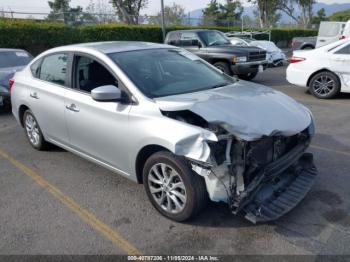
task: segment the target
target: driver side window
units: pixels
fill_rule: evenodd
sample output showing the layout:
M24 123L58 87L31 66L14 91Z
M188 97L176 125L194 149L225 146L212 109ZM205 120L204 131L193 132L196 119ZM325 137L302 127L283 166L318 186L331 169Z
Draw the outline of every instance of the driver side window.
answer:
M180 45L185 47L188 46L198 46L199 39L196 33L188 32L190 33L185 32L181 34Z
M79 90L87 93L91 93L91 90L101 86L108 85L113 85L118 87L118 82L116 78L100 63L88 57L84 56L75 56L74 63L75 84L75 88Z

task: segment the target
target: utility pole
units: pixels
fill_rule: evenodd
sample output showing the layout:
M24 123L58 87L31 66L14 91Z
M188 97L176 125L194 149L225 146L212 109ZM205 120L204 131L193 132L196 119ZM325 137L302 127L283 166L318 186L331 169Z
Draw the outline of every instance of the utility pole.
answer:
M163 38L163 42L165 39L165 24L164 9L164 0L161 0L161 22L162 30Z

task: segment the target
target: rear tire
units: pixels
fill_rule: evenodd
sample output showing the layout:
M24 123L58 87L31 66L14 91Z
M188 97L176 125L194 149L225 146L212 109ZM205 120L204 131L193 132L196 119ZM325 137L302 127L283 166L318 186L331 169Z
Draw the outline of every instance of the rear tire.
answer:
M251 80L257 76L258 72L252 72L254 73L242 74L238 74L238 77L241 79L249 81Z
M312 77L311 81L310 79L309 89L312 94L318 98L323 99L329 99L334 97L340 93L341 84L338 77L333 73L328 71L324 71L319 73Z
M213 64L213 65L221 71L230 76L232 75L231 69L230 68L228 64L229 63L223 62L217 62Z
M145 189L149 199L154 207L164 216L179 222L187 220L198 214L205 206L208 200L208 196L204 179L193 172L188 162L183 158L166 151L161 151L154 154L147 159L143 171L143 181Z
M48 144L45 140L39 125L31 110L27 109L29 110L26 110L23 116L23 123L27 138L32 147L40 151L44 150L48 148Z

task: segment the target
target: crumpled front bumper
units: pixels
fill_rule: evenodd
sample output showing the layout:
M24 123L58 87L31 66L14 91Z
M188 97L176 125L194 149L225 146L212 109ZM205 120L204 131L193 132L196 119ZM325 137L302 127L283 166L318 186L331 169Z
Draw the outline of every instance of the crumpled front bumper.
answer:
M275 220L282 216L294 208L306 195L312 186L316 177L318 172L313 162L313 155L310 153L305 153L298 159L299 160L282 173L277 176L262 183L258 189L252 194L249 202L243 207L246 214L245 218L254 223L261 222L265 222Z

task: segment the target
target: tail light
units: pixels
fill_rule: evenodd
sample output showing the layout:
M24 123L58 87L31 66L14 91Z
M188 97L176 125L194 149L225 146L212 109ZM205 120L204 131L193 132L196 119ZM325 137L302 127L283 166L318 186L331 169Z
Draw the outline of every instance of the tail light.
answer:
M293 57L295 56L291 57L288 61L291 63L298 63L306 60L306 58L298 57Z
M14 79L10 79L9 82L8 86L10 91L11 91L13 86L15 82Z
M348 38L344 35L343 34L340 38L340 40L341 40Z

